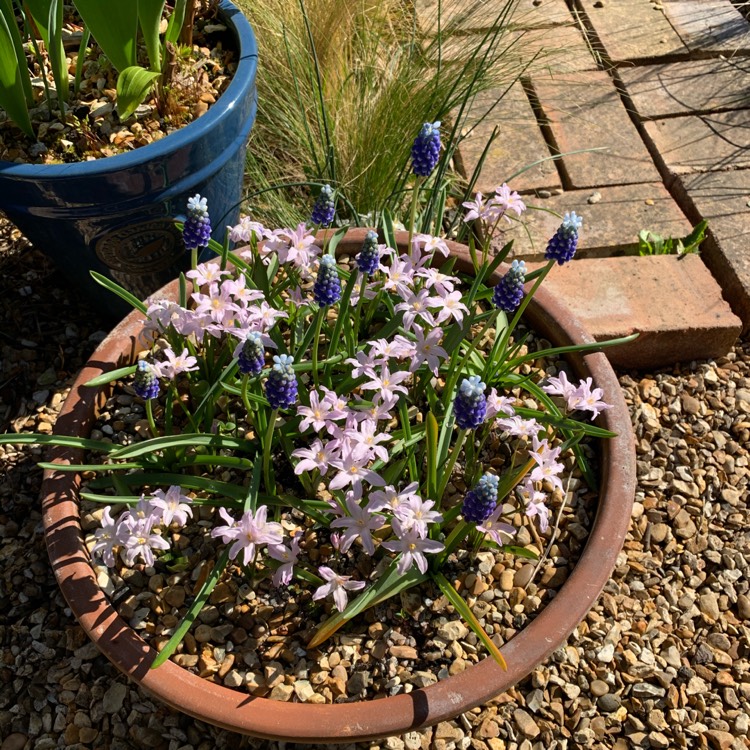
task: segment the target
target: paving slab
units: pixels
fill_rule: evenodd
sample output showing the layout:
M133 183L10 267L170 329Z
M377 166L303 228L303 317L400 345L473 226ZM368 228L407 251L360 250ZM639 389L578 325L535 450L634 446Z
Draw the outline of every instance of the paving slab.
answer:
M583 188L659 181L661 178L643 141L625 108L610 76L605 71L592 71L577 74L575 81L541 80L537 76L532 77L533 87L557 148L563 154L584 149L602 149L561 157L561 170L566 188Z
M594 190L568 191L543 200L530 197L526 199L527 205L545 210L528 210L524 215L524 226L515 223L506 234L505 240L514 238L514 257L527 260L538 260L542 258L548 242L561 222L559 216L568 211L575 211L584 218L577 256L586 258L623 254L637 250L639 231L646 229L666 237L683 237L691 231L691 225L662 183L658 183L600 188Z
M510 75L522 73L525 77L532 74L561 75L596 69L597 64L580 29L575 26L560 26L553 28L506 29L496 43L496 50L502 57L502 63ZM442 59L446 61L465 58L467 46L472 48L481 43L483 34L479 31L472 34L455 35L443 42L441 50ZM428 56L436 63L436 50L427 50Z
M706 264L723 288L725 297L743 321L745 332L750 331L750 170L729 171L680 177L675 186L696 212L709 221L709 237L702 247L702 255Z
M575 0L576 5L598 40L597 46L605 57L613 64L633 62L641 63L656 62L665 57L688 56L689 50L666 17L661 7L648 0Z
M721 289L698 255L679 256L625 257L579 260L554 268L544 282L547 289L563 299L597 341L605 341L638 332L640 337L627 344L604 349L612 364L621 368L650 369L668 366L678 362L715 358L726 354L737 339L743 325L722 297Z
M518 0L510 13L506 15L507 0L430 0L417 0L416 5L417 10L427 27L437 25L438 11L440 7L440 21L443 26L452 25L459 29L469 31L480 31L490 29L499 19L504 23L526 28L555 26L574 23L574 18L564 0Z
M640 119L657 119L671 116L706 113L747 108L750 104L750 58L736 56L634 67L620 69L618 73Z
M516 191L526 191L534 189L560 189L561 184L557 168L552 160L545 161L526 170L511 179L515 173L550 155L549 149L543 137L528 99L521 85L516 83L503 97L504 90L489 91L477 100L471 110L469 124L476 122L484 113L489 112L484 120L479 123L459 146L460 166L464 174L469 177L473 174L494 128L498 127L498 135L490 147L475 188L486 194L506 180Z
M653 120L644 123L645 132L658 153L657 160L661 160L671 175L680 175L701 172L750 168L750 109L720 113Z
M750 54L750 25L730 0L662 0L665 15L687 47L693 52L703 52L731 54Z
M511 59L516 58L522 62L527 69L525 75L545 73L550 76L557 76L597 69L597 63L581 30L576 26L561 26L553 29L538 28L507 32L505 39L508 45L507 56Z

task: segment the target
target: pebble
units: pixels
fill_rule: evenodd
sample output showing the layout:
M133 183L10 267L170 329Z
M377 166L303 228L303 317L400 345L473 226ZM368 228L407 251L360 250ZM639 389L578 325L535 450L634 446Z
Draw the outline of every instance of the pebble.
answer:
M591 692L595 697L599 697L604 695L609 692L609 687L605 681L599 680L594 680L591 684L590 688Z
M103 695L103 709L105 713L112 714L117 713L122 707L128 691L127 685L122 683L114 682Z
M518 709L513 712L513 718L523 735L528 738L533 739L539 735L541 731L538 725L531 716L531 715L522 709Z

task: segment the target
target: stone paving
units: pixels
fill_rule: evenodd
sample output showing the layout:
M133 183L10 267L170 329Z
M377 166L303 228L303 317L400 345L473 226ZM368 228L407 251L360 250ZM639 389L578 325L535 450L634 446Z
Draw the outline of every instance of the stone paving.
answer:
M694 330L717 331L715 340L731 341L741 328L750 329L750 16L748 3L730 0L521 0L511 33L534 43L517 45L529 65L524 75L498 103L490 96L476 103L471 115L477 119L491 110L460 147L460 166L470 178L493 129L498 130L476 184L485 194L504 181L523 194L530 210L524 225L508 229L516 257L538 261L559 220L556 214L573 209L585 217L576 271L558 284L570 294L570 306L589 323L596 338L656 329L663 323L636 299L640 274L635 256L639 231L645 228L666 237L684 237L701 218L709 221L709 234L701 249L702 265L690 265L690 276L663 286L662 309L676 307L693 319L690 324L669 326L673 356L683 360L716 355L701 345ZM598 318L589 320L591 298L575 291L576 278L591 274L618 274L618 287L629 296L620 306L635 311L630 319L598 300ZM476 2L483 10L462 21L467 33L482 31L500 2ZM635 346L631 366L642 367L648 351ZM624 256L618 264L591 263L596 259ZM688 266L673 263L665 265L678 275ZM563 54L537 54L563 46ZM711 287L717 299L705 300L704 293ZM698 273L708 276L695 286Z

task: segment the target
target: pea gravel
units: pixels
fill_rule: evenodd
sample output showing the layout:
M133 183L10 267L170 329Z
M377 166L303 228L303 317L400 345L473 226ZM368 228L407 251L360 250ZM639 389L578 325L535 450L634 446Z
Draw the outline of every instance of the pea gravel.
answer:
M621 379L637 434L638 486L631 530L612 578L595 607L562 648L517 687L486 705L428 730L356 746L360 748L554 750L558 748L710 748L724 750L749 747L750 684L748 623L750 619L750 536L747 501L750 430L750 343L743 342L725 358L649 374L623 374ZM230 748L281 748L285 744L247 738L208 726L156 703L117 672L97 651L70 616L49 568L41 528L38 498L41 474L35 467L39 449L0 447L0 750L71 748L156 748L163 750ZM50 431L75 373L110 326L65 286L48 262L0 222L0 430Z

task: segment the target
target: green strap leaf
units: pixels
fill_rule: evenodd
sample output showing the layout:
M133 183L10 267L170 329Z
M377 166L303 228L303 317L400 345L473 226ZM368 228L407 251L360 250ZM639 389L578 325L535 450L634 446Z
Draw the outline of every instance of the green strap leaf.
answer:
M96 377L88 381L84 385L87 387L99 387L107 384L119 379L127 377L135 373L137 369L137 365L131 365L126 367L116 369Z
M120 447L112 454L113 458L119 459L132 458L157 451L178 447L187 448L198 446L203 446L215 449L223 449L228 448L249 451L253 446L253 442L224 436L199 433L187 433L182 435L168 436L162 436L124 447Z
M507 671L507 665L503 656L498 648L490 638L473 613L467 604L454 588L440 572L435 572L431 575L443 593L459 614L466 623L478 637L501 668Z
M173 635L160 651L151 665L151 669L155 669L168 660L189 630L208 599L226 567L229 560L229 546L223 552L201 587L195 599L177 627Z
M4 0L0 5L0 63L0 105L25 134L34 139L34 133L27 108L26 83L29 79L28 70L12 8L10 12L11 24L6 17L6 5L10 5L8 0ZM31 91L29 81L28 90Z
M96 451L104 453L112 453L118 446L107 442L81 438L72 436L41 434L34 433L22 433L18 434L4 434L0 435L0 444L35 444L79 448L85 450Z
M136 297L118 284L105 276L95 271L90 271L90 274L95 281L105 288L117 295L133 307L141 312L145 315L147 311L146 305Z
M121 73L127 68L136 64L136 46L138 27L138 3L132 0L103 2L99 0L74 0L74 5L97 43L116 70Z
M124 120L131 116L136 109L146 98L154 82L160 76L159 72L150 71L137 66L132 66L120 71L117 82L117 109L120 119Z
M152 72L160 73L161 67L161 60L159 36L159 32L165 0L138 0L138 16Z

